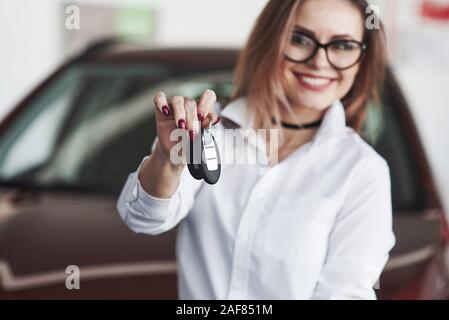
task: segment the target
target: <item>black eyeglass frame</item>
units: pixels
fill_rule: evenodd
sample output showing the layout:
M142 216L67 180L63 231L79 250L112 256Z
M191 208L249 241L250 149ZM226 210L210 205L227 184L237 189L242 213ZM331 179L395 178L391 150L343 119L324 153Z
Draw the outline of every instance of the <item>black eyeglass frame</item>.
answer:
M312 41L313 41L316 47L309 57L305 59L301 60L297 60L290 58L284 51L284 58L291 62L296 63L306 63L312 59L316 54L321 47L325 50L327 60L331 66L338 70L345 70L350 68L357 64L362 58L367 49L367 45L363 42L360 42L352 39L350 40L345 39L335 40L329 42L324 44L318 41L318 40L311 36L302 32L296 31L296 33L306 37ZM354 63L347 67L342 68L336 66L330 61L327 48L332 45L336 43L340 43L341 42L348 42L357 44L361 48L361 53L358 59Z

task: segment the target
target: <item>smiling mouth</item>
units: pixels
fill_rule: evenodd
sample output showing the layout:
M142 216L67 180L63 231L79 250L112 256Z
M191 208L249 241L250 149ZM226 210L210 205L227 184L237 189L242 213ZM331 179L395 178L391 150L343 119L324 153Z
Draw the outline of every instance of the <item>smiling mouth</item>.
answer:
M305 88L314 91L321 91L325 90L330 87L330 85L337 79L333 78L316 76L308 74L303 74L294 72L294 74L300 85L301 85Z

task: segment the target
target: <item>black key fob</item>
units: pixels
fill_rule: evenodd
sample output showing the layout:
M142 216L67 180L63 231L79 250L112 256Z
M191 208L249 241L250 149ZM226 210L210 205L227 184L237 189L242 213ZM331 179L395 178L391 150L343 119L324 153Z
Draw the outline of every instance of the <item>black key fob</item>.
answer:
M188 169L192 177L198 180L202 180L202 176L200 168L201 164L201 135L197 135L194 140L190 140L190 147L188 151Z
M201 128L201 134L197 136L194 140L190 142L190 151L188 167L189 171L194 178L198 180L203 179L209 184L214 184L219 180L221 169L220 157L218 147L214 138L209 128Z

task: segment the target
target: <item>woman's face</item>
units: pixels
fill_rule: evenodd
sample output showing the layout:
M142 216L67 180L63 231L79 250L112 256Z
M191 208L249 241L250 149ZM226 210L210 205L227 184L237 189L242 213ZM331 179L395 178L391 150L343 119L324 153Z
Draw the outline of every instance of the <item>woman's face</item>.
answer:
M286 80L289 84L285 89L288 97L295 106L323 110L346 95L351 88L359 68L359 63L346 70L337 70L327 61L325 50L321 47L312 59L303 63L296 63L285 60L284 68ZM362 42L364 32L363 28L364 24L362 15L358 8L347 0L336 1L332 0L305 0L299 5L295 20L295 28L302 33L310 35L323 44L336 40L354 40Z

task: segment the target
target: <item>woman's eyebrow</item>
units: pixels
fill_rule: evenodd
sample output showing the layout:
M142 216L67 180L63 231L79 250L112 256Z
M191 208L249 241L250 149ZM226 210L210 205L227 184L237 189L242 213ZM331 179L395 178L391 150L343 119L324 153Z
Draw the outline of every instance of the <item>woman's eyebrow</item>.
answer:
M347 34L342 34L338 35L333 35L331 38L331 40L336 39L344 39L351 40L355 39L351 36Z
M299 31L311 36L315 37L315 33L312 31L308 29L298 25L295 25L294 27L294 31Z
M311 36L316 37L316 36L315 32L311 30L306 28L299 25L295 25L294 28L295 31L299 31ZM337 35L333 35L330 40L339 39L348 39L352 40L354 39L351 35L347 34L339 34Z

